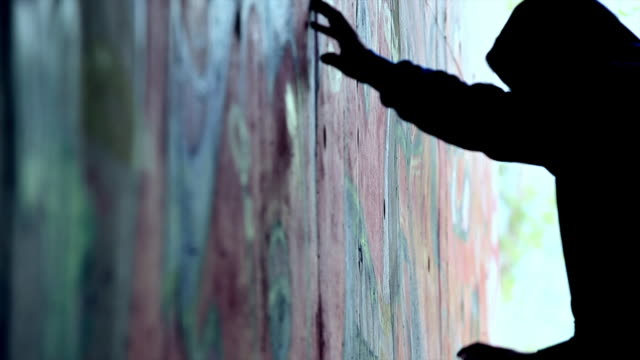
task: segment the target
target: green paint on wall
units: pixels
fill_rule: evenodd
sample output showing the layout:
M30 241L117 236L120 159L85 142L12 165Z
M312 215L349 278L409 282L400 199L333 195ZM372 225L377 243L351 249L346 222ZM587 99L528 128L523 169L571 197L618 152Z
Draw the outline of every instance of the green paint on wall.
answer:
M289 358L289 351L291 339L291 323L292 319L291 310L291 287L289 253L288 242L285 230L282 224L278 222L272 229L269 237L268 260L268 281L269 285L268 296L268 314L269 332L272 354L274 360L284 360Z
M86 53L84 61L84 126L88 140L96 143L105 148L109 153L127 164L132 164L132 155L134 136L134 111L132 81L115 49L107 43L95 41Z

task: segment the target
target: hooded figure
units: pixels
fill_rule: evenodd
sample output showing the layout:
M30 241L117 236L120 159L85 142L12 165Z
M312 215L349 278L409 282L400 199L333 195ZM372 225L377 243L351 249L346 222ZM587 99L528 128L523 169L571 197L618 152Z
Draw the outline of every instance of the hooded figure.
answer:
M603 71L612 66L618 61L625 60L638 42L638 38L619 21L616 16L598 2L589 0L565 0L560 2L549 0L536 0L522 2L514 11L488 55L487 60L492 69L513 91L526 90L548 86L549 84L560 83L570 88L577 84L566 81L588 81L591 73Z
M633 107L640 99L640 40L605 7L595 0L525 0L516 7L486 58L490 66L509 88L509 93L491 84L467 84L446 72L423 68L406 61L393 63L366 49L340 12L320 1L313 2L312 9L326 16L330 26L311 23L314 29L339 41L342 53L322 55L322 61L337 68L349 76L378 90L383 104L394 109L403 120L413 123L425 132L464 149L482 152L496 161L517 162L543 166L556 177L556 192L561 236L571 295L571 306L575 321L575 334L570 340L532 354L523 354L482 344L475 344L462 350L458 355L466 359L560 359L609 357L615 353L628 356L632 351L616 344L635 341L635 334L624 329L637 323L636 300L626 291L636 283L638 257L632 250L640 237L629 225L637 223L637 211L629 206L637 204L639 183L633 168L637 163L635 121L637 112Z

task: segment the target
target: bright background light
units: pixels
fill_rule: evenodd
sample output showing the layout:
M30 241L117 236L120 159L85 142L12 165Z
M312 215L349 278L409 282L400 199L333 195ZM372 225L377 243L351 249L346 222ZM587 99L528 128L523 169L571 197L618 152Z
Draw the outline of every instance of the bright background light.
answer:
M541 167L513 164L495 163L500 198L497 219L498 236L501 250L501 265L494 279L490 279L499 293L490 305L490 339L493 344L517 349L523 351L534 351L568 339L573 335L573 319L570 309L570 298L558 225L554 179L552 175ZM462 59L465 80L470 83L481 82L492 83L507 89L486 64L485 57L513 9L522 0L464 0L463 44ZM602 0L601 2L616 14L624 24L637 34L640 34L640 0Z

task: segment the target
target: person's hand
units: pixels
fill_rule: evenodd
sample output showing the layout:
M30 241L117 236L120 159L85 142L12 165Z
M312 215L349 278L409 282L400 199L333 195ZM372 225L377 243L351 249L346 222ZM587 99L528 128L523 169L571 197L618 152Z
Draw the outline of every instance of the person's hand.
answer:
M322 0L312 0L311 5L311 10L325 16L329 22L329 26L322 25L316 22L311 22L310 25L313 29L334 39L338 42L341 50L341 54L333 53L327 53L322 55L320 59L324 63L332 66L343 72L346 75L359 81L365 82L366 73L363 69L372 54L362 43L354 29L340 12Z
M464 360L517 360L530 359L532 354L526 354L503 348L495 347L485 344L479 343L475 343L460 350L457 355L460 358Z

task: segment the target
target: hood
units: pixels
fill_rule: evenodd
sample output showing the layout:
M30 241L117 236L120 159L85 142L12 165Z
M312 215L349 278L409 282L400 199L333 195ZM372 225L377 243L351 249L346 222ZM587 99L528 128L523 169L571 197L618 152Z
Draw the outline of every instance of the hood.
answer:
M511 90L530 90L552 83L571 86L577 79L585 77L585 70L592 74L594 69L601 70L614 63L640 61L637 45L640 41L633 33L621 23L615 15L596 0L525 0L516 7L487 56L487 61L492 69Z

